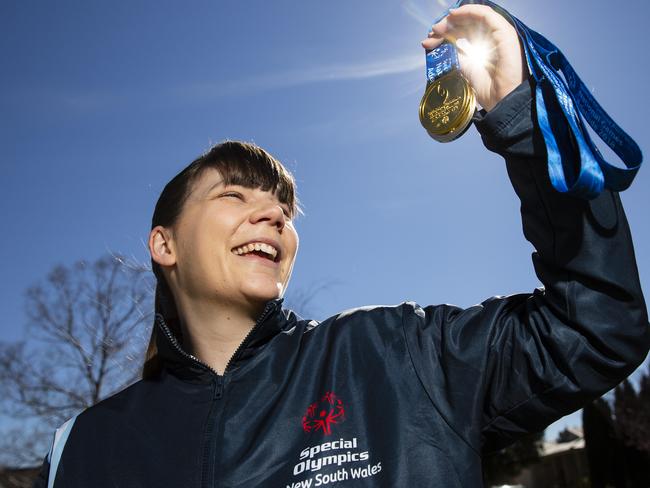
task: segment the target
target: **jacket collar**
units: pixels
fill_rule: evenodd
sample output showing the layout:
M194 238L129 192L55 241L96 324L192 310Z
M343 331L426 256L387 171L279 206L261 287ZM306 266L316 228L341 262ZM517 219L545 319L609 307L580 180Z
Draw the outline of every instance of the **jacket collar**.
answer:
M182 379L197 383L205 383L214 381L217 376L216 371L185 350L180 342L167 325L162 314L156 314L155 321L155 327L157 327L156 342L159 357L164 367L169 370L176 376ZM283 330L288 328L292 325L283 312L282 307L283 298L277 298L267 302L264 310L249 333L242 342L231 358L226 368L226 375L239 368L275 336Z

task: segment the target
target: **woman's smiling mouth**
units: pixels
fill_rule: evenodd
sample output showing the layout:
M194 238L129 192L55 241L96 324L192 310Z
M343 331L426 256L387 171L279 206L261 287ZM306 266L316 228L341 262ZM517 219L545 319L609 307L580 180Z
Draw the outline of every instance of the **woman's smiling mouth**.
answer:
M232 252L240 257L248 259L254 259L263 264L269 265L275 268L278 266L280 259L280 255L279 246L271 244L265 238L266 243L259 240L252 241L246 244L233 248Z

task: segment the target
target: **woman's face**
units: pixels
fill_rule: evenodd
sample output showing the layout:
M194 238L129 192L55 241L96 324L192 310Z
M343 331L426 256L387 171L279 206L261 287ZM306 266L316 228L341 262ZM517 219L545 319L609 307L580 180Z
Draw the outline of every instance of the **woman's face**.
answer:
M298 246L298 235L290 219L290 209L271 192L234 185L224 186L220 172L208 168L195 183L178 220L173 229L173 252L175 256L175 265L171 270L180 293L184 294L190 301L205 299L257 308L266 301L283 295L290 277Z

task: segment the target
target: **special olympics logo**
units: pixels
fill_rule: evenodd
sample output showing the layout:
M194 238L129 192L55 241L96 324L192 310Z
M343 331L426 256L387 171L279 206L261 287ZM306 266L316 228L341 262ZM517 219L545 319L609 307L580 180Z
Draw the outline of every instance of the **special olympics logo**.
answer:
M331 429L333 424L342 423L345 419L345 411L343 403L339 397L333 392L327 392L320 400L309 405L302 419L302 424L303 430L307 433L320 430L326 435L330 435L332 433Z

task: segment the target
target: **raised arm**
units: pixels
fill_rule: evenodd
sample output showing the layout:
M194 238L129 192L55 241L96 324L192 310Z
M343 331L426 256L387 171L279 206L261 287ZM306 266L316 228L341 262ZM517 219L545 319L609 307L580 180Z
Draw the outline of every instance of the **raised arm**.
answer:
M534 122L530 85L524 82L475 120L486 147L504 157L511 182L520 200L524 234L534 247L533 264L543 287L529 294L495 297L467 310L444 305L406 310L405 327L413 360L434 403L453 428L475 449L501 447L524 432L537 431L611 389L631 373L644 359L650 346L650 333L646 308L640 285L629 228L618 194L606 191L594 200L588 201L560 194L552 188L547 172L544 142Z
M544 287L524 299L515 299L499 312L490 346L495 353L487 362L486 404L484 433L487 437L500 431L535 430L608 391L630 374L645 359L650 341L647 312L639 281L631 237L624 211L618 194L606 191L590 202L561 194L552 189L547 171L543 140L533 122L530 89L524 85L510 96L504 111L495 111L476 123L486 147L504 157L511 182L520 200L524 234L534 247L533 262L536 273Z

